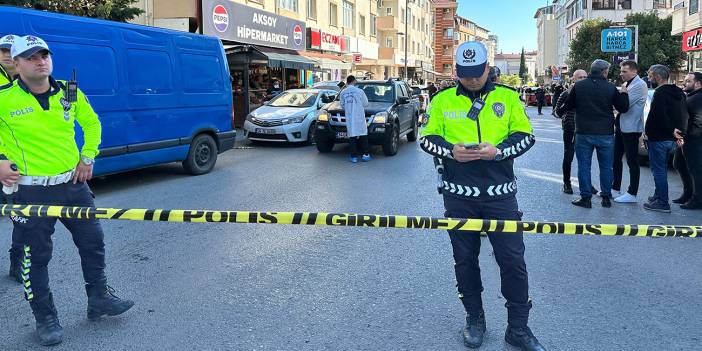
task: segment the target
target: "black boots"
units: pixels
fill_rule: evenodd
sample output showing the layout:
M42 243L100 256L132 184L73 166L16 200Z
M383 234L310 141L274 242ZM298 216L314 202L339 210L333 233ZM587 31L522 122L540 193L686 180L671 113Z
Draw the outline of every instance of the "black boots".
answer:
M506 329L505 337L505 341L511 345L519 348L523 351L545 351L546 349L541 345L528 326L517 328L510 326Z
M466 318L466 325L462 333L465 346L472 348L478 348L482 345L486 328L486 323L483 309L477 314L469 314Z
M573 194L573 192L572 185L569 183L565 183L563 187L563 192L566 194Z
M94 320L104 316L114 316L122 314L134 306L134 302L130 300L122 300L114 294L115 290L106 285L94 285L86 284L86 290L88 297L87 318L90 320Z
M592 208L591 198L587 197L583 197L577 200L573 201L572 200L572 204L579 207L590 208Z
M36 329L39 339L40 344L44 346L55 345L61 343L63 339L63 330L59 322L56 309L54 305L52 294L50 294L40 300L34 300L30 301L30 305L36 320Z
M611 201L611 197L605 196L602 197L602 203L601 201L602 207L607 208L611 208L612 204Z
M12 248L9 250L10 256L10 264L9 275L12 279L17 281L19 283L23 283L22 272L22 268L23 252L21 248Z

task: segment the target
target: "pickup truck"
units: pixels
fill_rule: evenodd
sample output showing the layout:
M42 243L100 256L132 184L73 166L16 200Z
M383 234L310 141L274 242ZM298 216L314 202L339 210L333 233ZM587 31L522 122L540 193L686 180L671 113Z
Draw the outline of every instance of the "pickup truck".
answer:
M402 81L390 80L366 80L357 82L357 87L365 92L370 105L365 109L368 128L369 144L382 146L383 153L388 156L394 156L398 151L400 138L406 136L409 142L415 142L418 136L419 100L412 95L412 91L408 84ZM316 128L316 146L319 152L324 153L331 152L335 144L348 142L345 116L337 95L336 99L328 103L319 111Z

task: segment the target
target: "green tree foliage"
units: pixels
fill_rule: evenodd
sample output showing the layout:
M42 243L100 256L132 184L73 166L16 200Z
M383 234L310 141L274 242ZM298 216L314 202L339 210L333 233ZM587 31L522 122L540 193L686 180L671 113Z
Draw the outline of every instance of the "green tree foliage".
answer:
M662 64L668 66L673 72L680 69L685 56L681 49L681 35L671 35L672 17L662 19L652 13L638 13L627 16L626 25L639 25L639 51L638 62L640 75L644 75L650 66L654 64ZM575 38L570 44L570 54L567 62L571 73L577 69L583 69L589 72L591 63L596 59L602 59L612 63L614 53L601 53L601 30L612 25L611 21L600 19L585 21L579 29ZM614 65L610 72L610 78L618 77L619 67Z
M649 67L655 64L662 64L668 67L673 71L679 70L685 57L685 55L681 48L682 35L671 35L672 21L672 16L662 19L651 13L640 13L628 15L625 22L629 25L639 25L639 73L642 74L647 71Z
M527 77L529 76L528 71L528 69L526 65L525 52L524 48L522 48L520 59L519 77L526 81Z
M501 84L507 85L513 87L519 87L522 85L522 81L520 77L519 76L515 74L510 74L512 75L502 75L500 78Z
M611 21L600 19L586 20L579 28L574 39L570 44L570 51L567 63L571 73L579 69L583 69L587 72L589 72L591 64L595 59L602 59L612 63L613 53L601 53L601 31L611 25Z
M140 8L132 7L139 0L0 0L0 4L4 5L8 5L69 14L81 16L105 19L123 22L133 19L144 12Z

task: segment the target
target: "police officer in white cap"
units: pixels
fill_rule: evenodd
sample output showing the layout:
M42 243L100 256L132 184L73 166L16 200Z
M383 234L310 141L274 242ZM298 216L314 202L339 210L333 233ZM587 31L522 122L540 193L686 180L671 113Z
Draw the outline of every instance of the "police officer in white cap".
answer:
M11 56L11 48L14 41L15 36L11 34L1 37L0 40L0 88L8 84L13 82L14 78L17 73L16 71L14 62Z
M457 86L438 93L432 101L429 120L420 140L421 149L433 156L441 171L440 187L447 217L460 218L507 220L521 220L516 197L517 185L513 167L513 160L528 151L535 143L531 125L517 93L514 89L496 84L490 79L486 48L482 43L473 41L461 44L456 51L456 73L459 78ZM525 248L521 232L504 234L499 226L488 234L500 269L502 294L505 298L508 315L508 326L504 337L507 342L525 351L541 351L545 350L527 326L531 302L528 291L528 277L524 256ZM478 259L481 243L480 232L450 230L449 235L453 249L458 292L467 314L463 336L466 347L477 348L483 344L486 322L481 295L483 290ZM482 231L490 231L488 226Z

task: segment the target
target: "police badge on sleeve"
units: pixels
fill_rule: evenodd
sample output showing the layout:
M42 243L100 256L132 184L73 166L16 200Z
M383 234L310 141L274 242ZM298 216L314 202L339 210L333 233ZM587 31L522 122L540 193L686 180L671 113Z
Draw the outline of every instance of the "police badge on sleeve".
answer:
M499 102L497 102L492 105L492 107L493 111L498 118L500 118L504 116L505 112L506 109L504 104Z

